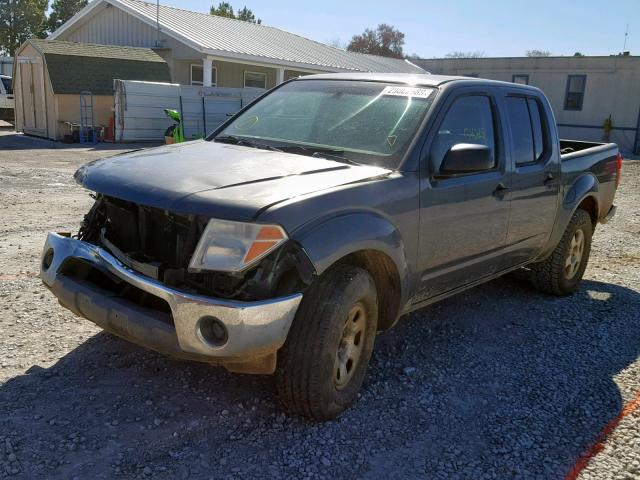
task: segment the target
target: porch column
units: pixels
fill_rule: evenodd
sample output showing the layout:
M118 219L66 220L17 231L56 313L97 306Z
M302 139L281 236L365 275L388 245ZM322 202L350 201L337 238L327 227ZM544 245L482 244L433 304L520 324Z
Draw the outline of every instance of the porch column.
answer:
M284 82L284 70L286 70L282 67L276 69L276 85L280 84Z
M208 56L203 58L203 87L212 87L212 75L213 59Z

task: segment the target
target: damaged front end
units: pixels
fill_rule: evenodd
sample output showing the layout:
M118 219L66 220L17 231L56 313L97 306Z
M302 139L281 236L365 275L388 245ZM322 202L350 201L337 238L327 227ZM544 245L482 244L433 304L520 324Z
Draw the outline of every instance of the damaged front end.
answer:
M314 267L300 246L293 241L289 241L252 268L238 272L199 272L190 270L188 265L209 220L195 215L180 215L156 208L143 206L98 194L93 206L82 222L78 235L80 240L103 246L129 267L168 286L199 294L244 301L262 300L302 291L313 281Z
M148 207L98 194L93 206L82 222L77 239L49 233L43 254L41 275L44 282L66 307L111 332L140 345L175 356L222 365L233 371L249 373L271 373L275 370L277 350L282 346L306 286L310 284L315 274L314 267L300 246L290 239L248 268L235 272L196 271L188 266L210 219L193 215L179 215L158 208Z

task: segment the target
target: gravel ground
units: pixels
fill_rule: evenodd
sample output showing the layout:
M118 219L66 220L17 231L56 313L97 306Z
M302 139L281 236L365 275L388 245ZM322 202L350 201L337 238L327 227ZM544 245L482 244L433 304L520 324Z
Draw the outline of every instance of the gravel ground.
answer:
M40 252L47 230L73 231L92 201L72 182L72 173L82 162L115 153L116 149L65 148L57 144L22 137L0 128L0 478L282 478L563 478L608 423L640 390L640 161L625 161L622 185L617 197L618 215L610 224L598 227L582 290L572 297L560 299L541 295L512 279L500 279L406 317L395 330L378 338L369 373L357 405L336 421L318 425L280 413L270 377L236 375L204 365L169 359L114 338L59 306L37 277ZM640 479L640 409L623 418L600 452L589 464L580 478Z

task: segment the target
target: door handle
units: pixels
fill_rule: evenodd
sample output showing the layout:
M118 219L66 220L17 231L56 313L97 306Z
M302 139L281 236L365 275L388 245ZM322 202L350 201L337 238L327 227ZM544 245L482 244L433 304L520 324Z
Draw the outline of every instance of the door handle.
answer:
M502 183L500 183L493 192L493 196L501 200L503 199L505 195L511 190Z
M543 183L545 186L550 187L555 186L557 183L553 174L549 173L548 173Z

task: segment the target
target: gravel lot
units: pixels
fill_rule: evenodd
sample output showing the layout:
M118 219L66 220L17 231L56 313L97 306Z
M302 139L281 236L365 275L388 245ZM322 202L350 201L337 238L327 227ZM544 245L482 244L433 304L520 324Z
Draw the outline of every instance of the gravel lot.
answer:
M37 278L40 252L47 230L74 231L92 200L72 182L72 172L85 161L117 153L118 149L65 148L61 145L20 136L0 127L0 478L282 478L563 478L605 427L640 390L640 161L626 161L617 201L619 214L610 224L598 227L583 289L573 297L561 299L541 295L512 279L501 279L406 317L394 331L379 337L369 373L358 404L335 422L317 425L280 413L269 377L235 375L204 365L173 360L129 344L105 333L61 308ZM625 416L580 478L640 479L640 409Z

